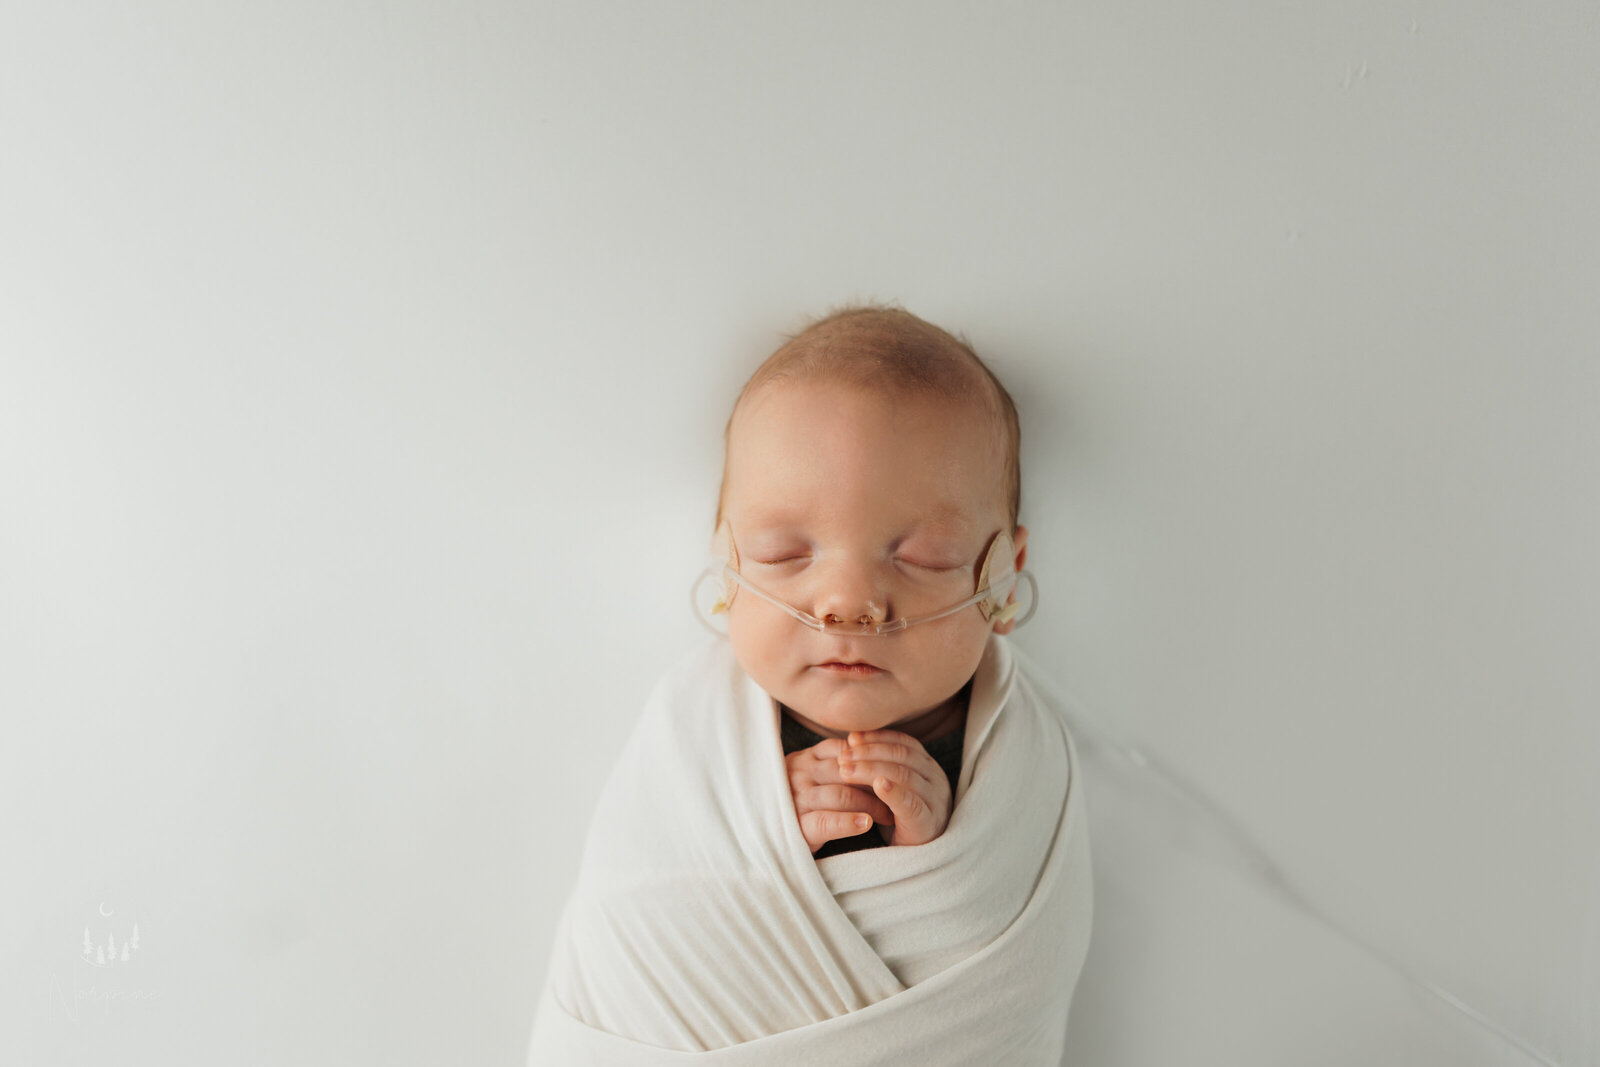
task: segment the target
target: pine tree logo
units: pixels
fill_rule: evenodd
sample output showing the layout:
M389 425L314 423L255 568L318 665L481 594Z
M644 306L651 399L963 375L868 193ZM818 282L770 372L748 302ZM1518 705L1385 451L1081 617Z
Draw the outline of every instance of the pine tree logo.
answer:
M132 924L131 930L119 939L116 924L110 921L101 923L100 938L96 939L96 931L86 924L83 930L80 958L86 963L99 968L119 967L135 959L140 948L140 933L137 921ZM97 910L100 919L111 920L117 914L102 903Z

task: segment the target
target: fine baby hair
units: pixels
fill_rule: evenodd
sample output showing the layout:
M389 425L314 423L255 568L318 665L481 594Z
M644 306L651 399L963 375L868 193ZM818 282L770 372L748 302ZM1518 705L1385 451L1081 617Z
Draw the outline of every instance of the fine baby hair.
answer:
M758 367L741 390L724 430L725 455L735 421L757 394L770 387L802 382L827 381L857 389L877 391L888 395L938 399L981 406L997 433L1004 462L1002 490L1008 513L1008 529L1015 532L1020 508L1020 425L1014 401L999 380L966 341L898 307L883 305L856 305L833 311L794 334ZM727 471L725 465L713 529L722 523L727 487Z

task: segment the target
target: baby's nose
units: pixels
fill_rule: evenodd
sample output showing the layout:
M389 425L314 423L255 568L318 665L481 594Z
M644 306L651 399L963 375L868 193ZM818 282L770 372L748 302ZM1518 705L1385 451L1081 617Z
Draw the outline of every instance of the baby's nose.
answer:
M869 603L868 609L858 613L853 617L847 614L843 615L833 612L824 613L821 617L825 623L841 625L851 624L870 625L883 622L887 613L879 606Z
M828 624L873 624L883 622L887 616L887 599L874 590L863 588L851 589L836 585L832 590L819 597L814 614Z

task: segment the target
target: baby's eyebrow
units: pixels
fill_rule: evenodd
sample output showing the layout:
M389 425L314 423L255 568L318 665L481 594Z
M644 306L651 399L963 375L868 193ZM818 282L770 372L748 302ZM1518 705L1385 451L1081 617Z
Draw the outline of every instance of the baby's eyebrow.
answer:
M904 526L905 536L915 532L928 532L964 537L973 532L974 524L965 508L953 503L944 503L930 508ZM747 532L779 530L806 526L812 518L807 512L780 506L762 510L752 511L742 525Z
M954 504L944 504L932 509L918 521L916 525L927 526L942 530L959 533L964 533L970 530L973 525L967 514L966 509Z
M748 515L746 525L751 528L767 528L798 525L806 521L806 514L790 509L775 509L764 511L757 511Z

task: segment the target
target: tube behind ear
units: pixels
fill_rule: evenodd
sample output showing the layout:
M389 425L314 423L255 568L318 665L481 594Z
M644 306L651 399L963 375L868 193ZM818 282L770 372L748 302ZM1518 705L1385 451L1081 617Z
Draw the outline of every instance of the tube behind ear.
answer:
M725 518L719 525L712 540L711 549L711 566L716 585L717 599L711 610L712 614L722 613L728 610L737 592L737 584L722 572L725 564L737 572L739 568L739 559L736 547L733 542L729 523Z
M1010 620L1017 612L1019 605L1015 603L1008 605L1004 602L1016 583L1014 543L1009 532L1002 530L995 538L986 556L978 577L977 590L990 589L990 595L978 603L979 609L985 619L992 623L1002 623Z

